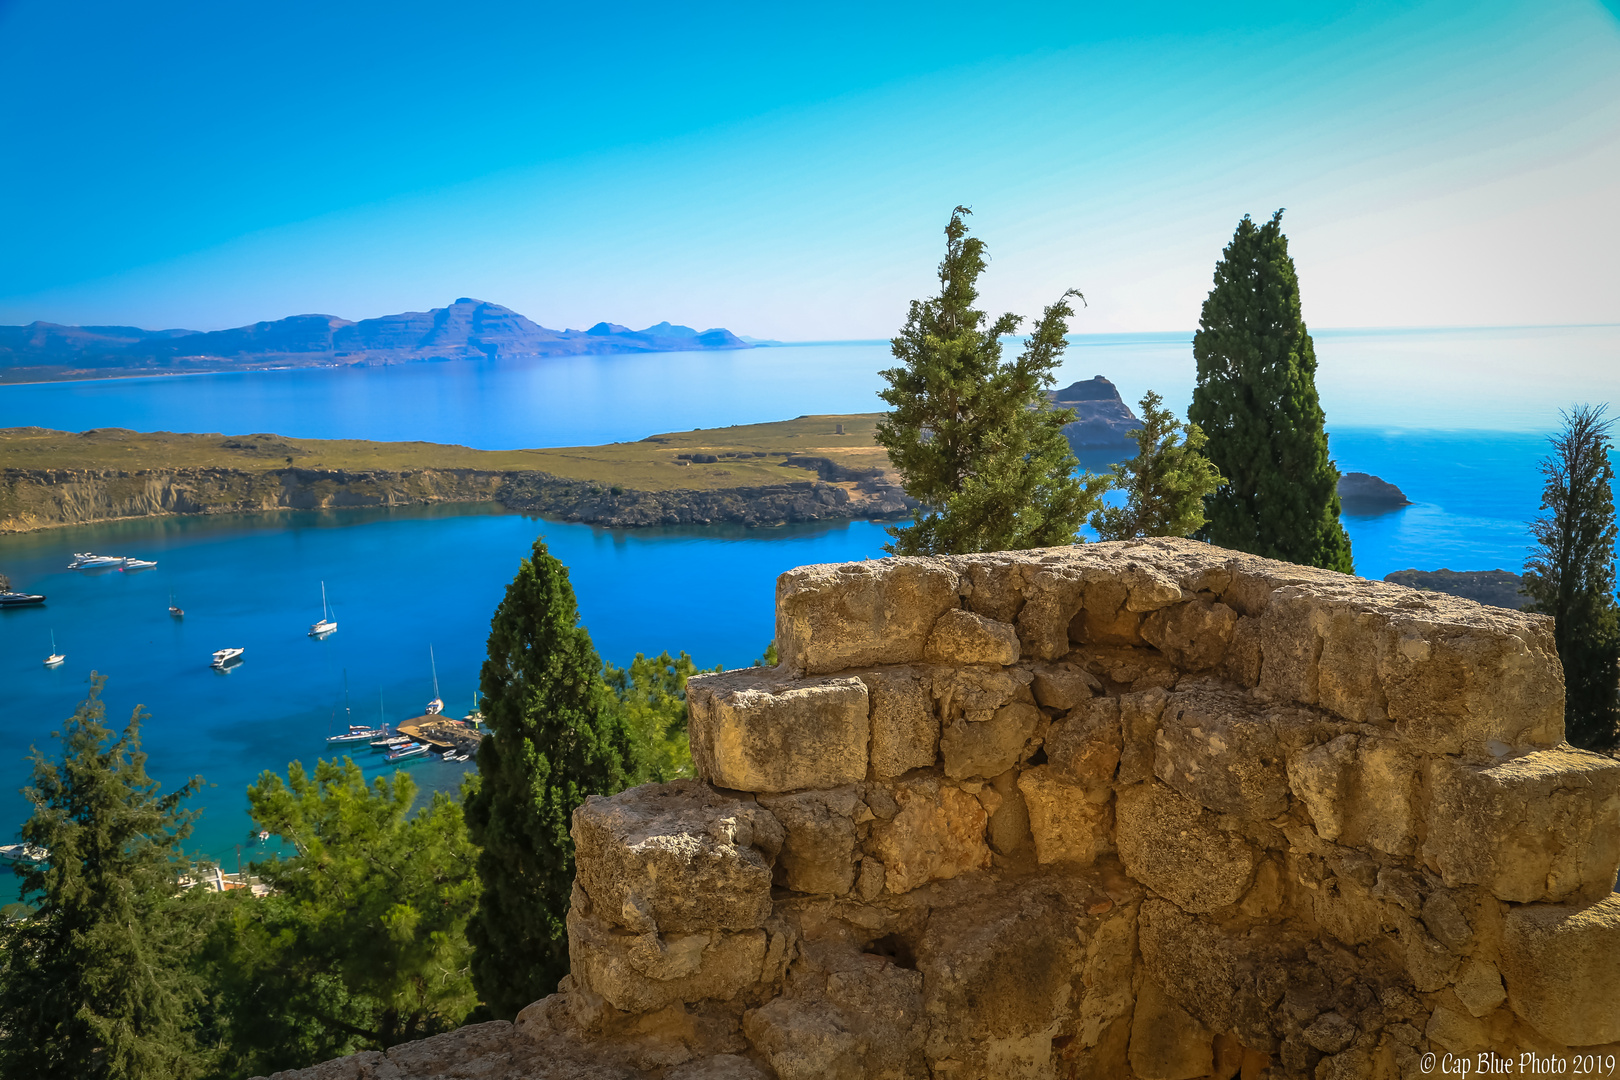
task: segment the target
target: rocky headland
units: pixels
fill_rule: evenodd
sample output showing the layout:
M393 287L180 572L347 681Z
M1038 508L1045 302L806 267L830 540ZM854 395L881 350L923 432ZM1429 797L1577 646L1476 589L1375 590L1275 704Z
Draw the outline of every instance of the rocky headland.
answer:
M183 435L102 429L76 434L34 428L0 430L0 533L157 515L250 513L465 503L495 503L514 512L614 527L731 523L758 527L823 520L895 518L917 505L902 491L881 452L871 446L872 415L849 415L665 435L609 446L493 452L423 443L299 440L264 434L244 436Z
M1123 401L1113 383L1099 374L1090 380L1078 381L1049 395L1050 400L1055 407L1074 409L1077 419L1063 427L1063 432L1078 457L1084 451L1114 450L1134 455L1138 447L1128 434L1141 426L1140 421Z
M777 579L777 666L695 676L688 684L691 747L701 778L589 798L573 815L577 870L567 924L571 970L557 991L517 1016L279 1076L284 1080L632 1080L1394 1080L1448 1074L1439 1063L1561 1061L1524 1074L1573 1077L1620 1053L1620 762L1564 743L1562 677L1549 619L1172 539L957 557L891 559L796 568Z

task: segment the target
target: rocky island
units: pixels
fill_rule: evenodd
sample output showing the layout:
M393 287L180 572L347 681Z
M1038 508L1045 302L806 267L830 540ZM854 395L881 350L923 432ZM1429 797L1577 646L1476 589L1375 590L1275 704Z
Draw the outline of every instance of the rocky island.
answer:
M1397 486L1372 475L1362 472L1347 472L1341 476L1337 488L1344 511L1351 514L1370 515L1389 512L1412 504Z

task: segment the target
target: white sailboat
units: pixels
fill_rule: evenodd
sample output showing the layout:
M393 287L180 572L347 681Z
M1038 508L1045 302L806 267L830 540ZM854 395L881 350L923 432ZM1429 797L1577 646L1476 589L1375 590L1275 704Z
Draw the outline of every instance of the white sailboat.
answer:
M54 668L60 666L65 660L65 654L58 653L54 639L54 629L51 632L51 652L44 661L44 666L48 668Z
M436 661L430 644L430 665L432 665L434 688L434 698L424 707L427 715L436 715L442 712L444 705L440 693L436 672Z
M322 638L336 631L338 627L337 621L329 617L327 601L324 585L324 580L321 584L323 613L321 620L311 626L308 635L312 637Z

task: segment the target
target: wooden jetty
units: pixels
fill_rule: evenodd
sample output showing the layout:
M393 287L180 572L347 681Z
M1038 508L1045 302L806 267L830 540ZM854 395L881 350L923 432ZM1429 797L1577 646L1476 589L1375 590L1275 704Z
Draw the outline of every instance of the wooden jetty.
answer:
M465 721L440 715L425 714L396 725L395 731L431 747L440 752L474 753L484 734Z

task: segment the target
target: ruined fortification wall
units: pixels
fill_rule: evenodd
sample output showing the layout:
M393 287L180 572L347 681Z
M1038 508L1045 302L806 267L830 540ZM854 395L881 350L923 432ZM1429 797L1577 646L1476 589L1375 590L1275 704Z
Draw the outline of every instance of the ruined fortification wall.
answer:
M512 1025L494 1023L309 1070L311 1076L665 1077L671 1080L864 1080L1009 1078L1400 1077L1439 1075L1447 1054L1512 1060L1620 1053L1620 763L1563 744L1563 686L1548 619L1174 540L937 559L894 559L792 570L777 583L778 666L690 680L692 749L703 779L592 798L574 815L579 868L569 923L572 975Z

